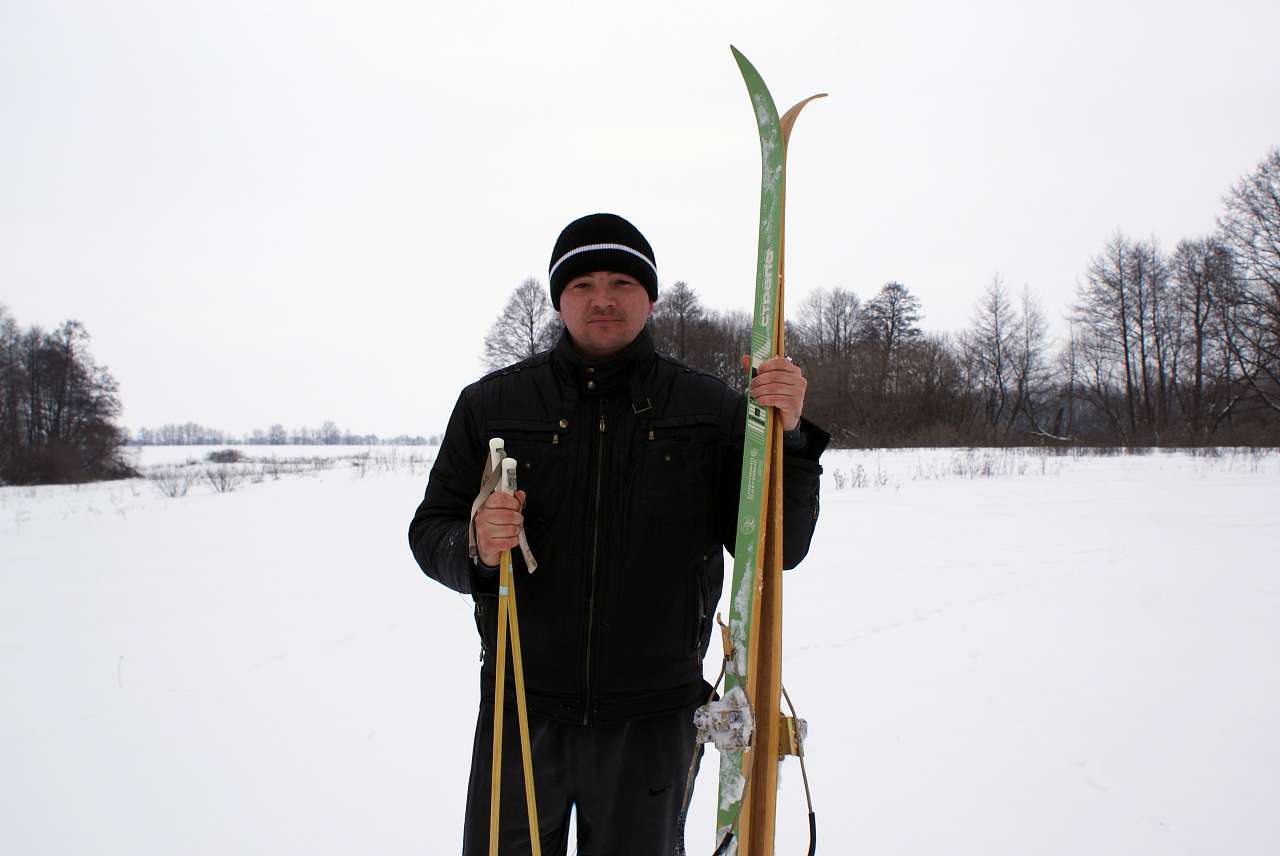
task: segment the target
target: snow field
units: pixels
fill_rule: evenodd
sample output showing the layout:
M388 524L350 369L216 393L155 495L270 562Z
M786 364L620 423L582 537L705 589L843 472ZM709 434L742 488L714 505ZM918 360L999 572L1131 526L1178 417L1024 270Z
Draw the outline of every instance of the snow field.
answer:
M901 450L828 453L822 514L810 557L787 577L784 680L810 729L808 764L819 821L819 853L1079 854L1278 853L1280 680L1280 542L1273 518L1280 496L1280 456L1247 451L1051 456L1032 450ZM377 448L362 467L337 456L362 452L347 447L315 452L333 463L217 493L206 481L172 500L142 480L80 487L0 488L0 766L0 823L5 851L16 854L457 853L478 690L476 637L469 602L424 578L408 554L404 531L425 483L425 463ZM798 765L785 761L779 812L779 852L803 852L807 831ZM707 750L689 824L689 853L711 853L714 821L714 750ZM143 466L179 463L202 452L144 449Z

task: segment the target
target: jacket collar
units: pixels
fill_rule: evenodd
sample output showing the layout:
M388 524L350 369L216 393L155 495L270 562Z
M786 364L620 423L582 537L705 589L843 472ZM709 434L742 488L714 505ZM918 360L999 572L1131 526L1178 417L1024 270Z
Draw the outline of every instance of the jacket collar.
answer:
M567 331L562 334L551 355L552 363L559 375L582 397L595 397L605 395L616 395L621 389L628 397L635 398L641 394L643 383L655 358L654 345L647 324L632 342L616 354L603 359L588 359L576 350Z

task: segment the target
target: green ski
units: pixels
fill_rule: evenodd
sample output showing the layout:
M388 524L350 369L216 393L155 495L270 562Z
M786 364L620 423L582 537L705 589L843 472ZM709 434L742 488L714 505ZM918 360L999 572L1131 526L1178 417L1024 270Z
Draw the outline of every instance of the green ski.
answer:
M732 652L726 663L725 692L714 730L734 732L738 736L721 745L717 821L718 852L743 856L772 856L779 746L787 745L784 730L795 731L781 718L781 430L776 413L748 397L728 631ZM752 376L764 361L783 354L783 241L786 149L791 127L805 99L781 117L761 76L741 53L730 47L745 81L758 127L762 161L757 267L750 359Z

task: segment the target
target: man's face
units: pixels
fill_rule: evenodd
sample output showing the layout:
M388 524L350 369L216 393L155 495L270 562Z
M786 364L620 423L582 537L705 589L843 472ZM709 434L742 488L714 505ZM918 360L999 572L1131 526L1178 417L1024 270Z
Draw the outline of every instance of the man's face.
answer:
M595 359L609 357L626 347L639 335L653 309L647 291L641 283L626 274L600 271L582 275L570 280L560 295L560 315L578 351L587 357Z

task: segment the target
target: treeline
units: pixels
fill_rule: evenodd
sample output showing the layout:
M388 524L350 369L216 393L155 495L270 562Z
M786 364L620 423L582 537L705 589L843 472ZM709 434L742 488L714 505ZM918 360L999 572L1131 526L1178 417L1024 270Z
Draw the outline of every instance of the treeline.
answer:
M120 411L117 383L106 367L96 365L88 349L89 334L81 323L70 319L51 332L34 325L23 330L4 306L0 306L0 482L13 484L64 483L134 476L122 454L126 434L113 423Z
M373 434L355 434L339 427L332 421L327 421L318 428L304 427L289 429L278 423L266 429L255 429L249 433L237 435L194 423L169 424L154 428L140 428L129 437L130 444L141 446L158 445L342 445L356 446L393 445L399 446L439 445L440 435L433 435L428 437L403 435L386 438Z
M968 328L951 334L928 333L920 327L924 307L905 285L891 281L865 300L844 286L810 293L787 322L788 353L803 367L810 382L805 412L831 431L838 446L973 445L1068 443L1135 445L1280 444L1280 151L1279 147L1228 192L1215 234L1181 241L1172 252L1117 232L1090 261L1072 307L1065 342L1049 340L1045 312L1028 289L1014 295L995 277L976 301ZM741 357L749 341L750 317L744 312L719 312L702 306L694 289L679 281L663 290L650 323L657 347L742 389ZM543 287L531 278L518 287L484 341L486 361L495 368L550 346L561 329Z

